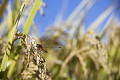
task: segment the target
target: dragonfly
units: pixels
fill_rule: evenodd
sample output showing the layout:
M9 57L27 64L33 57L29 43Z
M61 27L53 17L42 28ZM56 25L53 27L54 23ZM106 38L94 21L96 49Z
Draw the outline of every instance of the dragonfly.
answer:
M61 46L53 47L45 47L43 48L43 45L41 44L37 44L36 46L38 50L43 51L46 53L48 53L48 51L44 49L45 48L61 48Z
M37 47L39 49L41 50L39 51L44 51L45 53L49 53L45 50L44 50L41 44L37 44L36 48Z

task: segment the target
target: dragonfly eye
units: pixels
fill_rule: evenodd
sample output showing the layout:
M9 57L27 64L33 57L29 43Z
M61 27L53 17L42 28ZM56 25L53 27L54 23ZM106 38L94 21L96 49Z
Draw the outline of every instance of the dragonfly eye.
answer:
M38 44L37 45L36 47L39 49L42 48L42 45Z

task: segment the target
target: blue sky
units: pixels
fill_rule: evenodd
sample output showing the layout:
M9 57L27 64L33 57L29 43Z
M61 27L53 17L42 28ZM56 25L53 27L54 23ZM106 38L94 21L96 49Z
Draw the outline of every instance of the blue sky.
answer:
M69 0L64 1L66 0L42 0L46 3L47 7L45 8L44 9L45 16L38 15L41 13L37 12L36 16L38 17L34 19L36 20L35 21L37 25L37 26L41 27L37 29L41 30L37 32L40 33L46 28L44 27L51 26L53 25L55 21L58 16L58 13L59 15L62 11L63 6L66 4L67 6L67 11L64 12L66 13L62 15L63 17L64 22L72 12L79 4L81 1L82 0L75 0L77 1Z
M37 26L37 30L38 34L42 33L45 29L47 26L51 26L55 24L54 23L59 14L61 14L63 18L62 19L63 21L67 21L66 20L75 8L79 5L82 0L42 0L46 3L47 7L45 8L44 9L45 16L41 16L39 12L40 11L38 11L34 20ZM92 22L104 11L112 4L114 0L97 0L97 1L93 6L87 13L85 16L84 22L85 22L87 28L91 23ZM104 25L110 16L112 14L110 14L100 26L100 27L103 26L104 26ZM64 8L67 10L63 13L65 14L62 14ZM120 17L120 14L118 13L117 12L117 17ZM91 0L93 1L95 0ZM66 7L63 7L64 6Z
M65 22L69 16L81 2L83 0L42 0L46 3L47 7L45 8L44 9L45 16L41 16L40 12L39 11L37 12L35 17L34 20L36 24L37 28L37 33L39 34L43 33L43 32L47 26L53 26L55 22L59 15L60 16L62 17L62 21ZM96 2L87 12L84 19L86 29L91 23L92 22L104 11L112 4L114 0L96 0L97 1ZM101 24L100 25L101 29L105 24L108 19L112 13L104 20L105 21ZM116 19L117 17L120 23L120 8L116 15ZM120 5L120 0L119 1L116 5L116 6ZM11 4L15 3L14 2L14 0L11 1L13 2ZM90 1L96 1L94 0L92 0ZM13 9L13 4L12 7ZM12 0L10 0L8 0L10 1Z

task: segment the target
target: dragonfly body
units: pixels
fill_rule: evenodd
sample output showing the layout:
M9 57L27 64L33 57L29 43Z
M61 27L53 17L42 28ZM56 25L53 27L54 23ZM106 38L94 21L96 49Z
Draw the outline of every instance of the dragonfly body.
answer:
M41 44L37 44L37 46L36 47L42 51L47 52L45 53L49 53L45 50L44 50Z

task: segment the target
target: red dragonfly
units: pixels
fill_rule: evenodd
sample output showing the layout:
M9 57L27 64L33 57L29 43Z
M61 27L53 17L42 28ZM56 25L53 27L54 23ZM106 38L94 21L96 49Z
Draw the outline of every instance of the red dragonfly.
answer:
M45 53L49 53L45 50L44 50L41 44L37 44L37 46L36 47L42 51L47 52Z
M42 51L45 51L43 52L48 53L43 47L41 44L37 44L37 46L36 47ZM57 47L53 47L56 48L61 48L61 46ZM51 47L46 47L49 48Z

